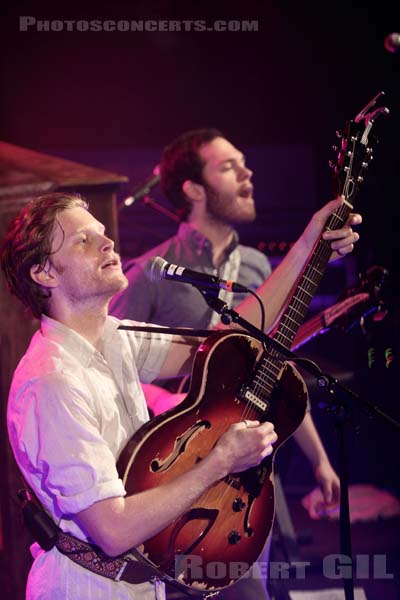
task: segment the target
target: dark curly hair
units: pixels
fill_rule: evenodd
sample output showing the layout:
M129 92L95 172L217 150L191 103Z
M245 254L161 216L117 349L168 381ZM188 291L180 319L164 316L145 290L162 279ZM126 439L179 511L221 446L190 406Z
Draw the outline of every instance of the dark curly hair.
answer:
M42 287L31 278L30 270L33 265L39 265L39 269L43 270L51 253L52 236L59 212L74 207L82 207L88 210L88 204L79 194L71 193L51 193L32 199L11 222L1 245L0 252L1 266L5 274L8 287L11 293L19 298L31 311L35 317L39 318L48 312L48 306L52 291Z
M191 211L191 205L182 189L183 184L186 180L190 180L196 183L204 184L202 172L204 164L198 153L200 147L212 141L218 137L225 137L219 130L212 128L207 129L200 129L188 131L174 140L164 149L160 164L160 182L162 190L171 203L176 208L181 220L186 220Z

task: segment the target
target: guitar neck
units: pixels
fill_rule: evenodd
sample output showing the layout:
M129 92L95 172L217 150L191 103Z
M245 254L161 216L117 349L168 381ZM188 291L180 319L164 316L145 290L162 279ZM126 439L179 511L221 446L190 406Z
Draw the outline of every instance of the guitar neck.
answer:
M295 286L294 292L284 312L279 325L274 335L274 339L286 348L290 349L308 310L311 301L315 294L324 273L332 251L330 246L330 242L324 240L321 236L318 240L303 271L303 272ZM344 202L329 218L324 228L324 231L338 229L346 223L352 207L348 202Z
M321 235L315 245L299 279L294 288L294 292L285 309L279 325L273 337L277 341L287 349L291 348L297 333L303 321L312 299L317 289L325 270L332 251L329 242L324 240ZM259 368L249 389L260 398L267 400L272 393L284 360L276 349L272 349L264 352L260 361ZM326 223L323 231L339 229L346 223L352 207L348 202L344 202L329 218Z
M334 171L337 195L344 195L346 199L336 211L328 218L323 231L339 229L346 223L353 207L352 203L364 178L364 172L372 158L372 150L369 146L368 138L374 122L379 115L390 113L386 107L373 108L384 93L381 92L373 98L354 120L346 122L345 133L336 132L341 141L336 165L332 164ZM324 273L332 251L329 242L324 240L321 234L314 247L300 277L294 287L273 338L285 348L290 350ZM267 402L273 391L284 360L277 350L264 351L252 384L246 387L254 396Z

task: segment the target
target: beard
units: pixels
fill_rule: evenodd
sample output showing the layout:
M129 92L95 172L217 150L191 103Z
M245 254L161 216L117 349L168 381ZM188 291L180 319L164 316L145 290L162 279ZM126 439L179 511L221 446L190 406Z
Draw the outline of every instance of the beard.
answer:
M204 186L206 190L207 198L206 203L207 213L213 220L222 222L226 224L235 225L251 223L256 219L256 211L254 203L246 200L241 201L240 196L236 196L232 199L231 195L224 195L217 192L210 186L206 184Z

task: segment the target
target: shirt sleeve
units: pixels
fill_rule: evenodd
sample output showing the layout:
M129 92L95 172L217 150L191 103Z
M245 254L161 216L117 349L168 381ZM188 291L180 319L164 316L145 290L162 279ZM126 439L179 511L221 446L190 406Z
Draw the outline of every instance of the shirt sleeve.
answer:
M24 389L18 403L23 415L23 421L19 426L17 440L11 414L9 420L10 438L18 447L16 454L22 471L39 497L56 519L63 514L74 514L85 509L95 502L107 498L125 495L124 486L117 472L114 456L101 434L101 423L90 395L81 382L75 382L59 373L53 373L33 382Z
M170 347L172 336L166 333L152 333L133 331L127 331L127 341L130 347L130 351L134 359L141 383L149 383L157 378L166 359ZM140 323L124 320L122 324L160 327L149 323Z

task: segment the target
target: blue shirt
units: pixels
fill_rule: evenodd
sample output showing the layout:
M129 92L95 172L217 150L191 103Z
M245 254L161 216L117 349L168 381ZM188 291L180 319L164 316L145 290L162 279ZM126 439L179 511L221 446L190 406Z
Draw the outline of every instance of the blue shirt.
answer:
M206 303L201 293L194 287L189 284L163 280L151 282L146 274L146 266L155 256L159 256L169 262L203 273L215 275L222 279L231 279L251 289L257 289L271 273L271 266L266 256L255 248L241 245L235 232L231 244L227 249L222 263L217 269L213 263L212 243L189 224L182 222L176 235L139 257L131 260L124 265L124 270L129 282L128 288L116 296L111 302L110 313L121 318L126 318L173 327L209 328L213 323L213 311ZM230 306L235 306L243 299L243 295L229 294Z

